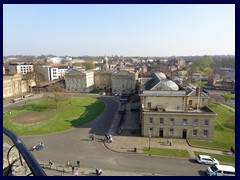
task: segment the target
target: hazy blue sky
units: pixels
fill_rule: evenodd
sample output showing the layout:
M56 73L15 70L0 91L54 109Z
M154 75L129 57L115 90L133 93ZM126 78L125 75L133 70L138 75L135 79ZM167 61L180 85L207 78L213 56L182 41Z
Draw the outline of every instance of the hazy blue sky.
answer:
M186 5L182 4L170 5L104 5L102 4L96 5L12 5L5 4L3 7L3 55L33 55L50 54L76 56L87 55L100 56L104 55L143 56L173 56L202 55L221 55L228 54L235 55L235 5L226 4L218 5Z

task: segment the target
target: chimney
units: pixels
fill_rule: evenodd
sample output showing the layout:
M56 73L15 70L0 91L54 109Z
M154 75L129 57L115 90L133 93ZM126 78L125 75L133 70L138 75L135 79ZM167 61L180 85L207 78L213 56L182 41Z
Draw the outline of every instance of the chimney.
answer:
M201 96L202 88L202 87L198 85L196 89L196 96Z

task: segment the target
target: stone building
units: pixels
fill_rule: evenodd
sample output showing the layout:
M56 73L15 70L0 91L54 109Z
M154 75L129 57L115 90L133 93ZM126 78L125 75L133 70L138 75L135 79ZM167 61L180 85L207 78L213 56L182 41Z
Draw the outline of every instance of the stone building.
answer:
M113 72L111 71L95 71L94 74L94 79L95 87L98 89L102 89L106 90L106 89L110 90L112 86L112 82L111 77Z
M138 72L130 72L123 70L121 71L117 71L113 73L111 78L112 84L112 93L128 93L126 94L134 93L135 91L136 79L137 81L138 76Z
M65 72L65 78L64 76L66 88L67 93L68 92L89 92L93 90L94 88L94 72L92 71L86 71L75 69L69 69L69 70Z
M16 74L14 75L3 75L3 98L12 97L10 96L20 95L28 91L28 85L27 80L23 80L21 74Z
M196 87L192 86L185 89L175 83L170 79L162 73L152 73L152 79L146 83L142 85L140 96L140 101L141 105L140 116L142 132L142 136L148 136L150 135L156 137L172 138L205 139L212 140L214 136L215 120L216 114L208 107L209 101L209 97L200 87Z

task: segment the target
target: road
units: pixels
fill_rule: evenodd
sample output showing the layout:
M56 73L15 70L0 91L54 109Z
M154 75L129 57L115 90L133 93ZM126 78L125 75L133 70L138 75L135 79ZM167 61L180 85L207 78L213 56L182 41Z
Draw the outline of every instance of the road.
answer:
M114 127L116 127L117 122L115 117L119 107L119 103L112 97L99 97L106 103L107 107L101 116L88 124L72 130L47 135L27 136L21 136L22 141L29 147L37 144L42 141L45 145L45 150L41 151L33 151L32 153L39 162L44 163L48 163L50 159L55 163L65 165L68 160L71 163L76 164L77 159L81 161L81 167L90 168L94 169L99 168L117 171L124 171L138 173L154 174L172 176L194 176L205 175L204 171L207 167L207 166L199 164L192 160L185 158L181 158L154 156L140 154L118 153L106 149L103 143L104 134ZM91 141L89 138L89 134L95 134L95 140Z
M206 90L210 95L215 95L213 94L222 95L225 93L231 93L229 91L215 90ZM234 107L235 107L235 100L231 99L229 99L226 103ZM222 103L225 103L223 100Z

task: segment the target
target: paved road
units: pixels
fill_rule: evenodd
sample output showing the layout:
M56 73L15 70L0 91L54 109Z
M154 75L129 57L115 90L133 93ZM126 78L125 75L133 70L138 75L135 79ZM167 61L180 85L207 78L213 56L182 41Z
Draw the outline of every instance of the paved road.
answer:
M205 90L211 95L215 94L219 95L223 95L225 93L231 93L229 91L215 90ZM231 99L229 99L226 103L234 107L235 107L235 100ZM223 100L222 103L225 103Z
M28 147L35 145L42 141L45 145L45 150L41 151L33 151L33 154L40 163L46 163L50 160L57 164L65 165L68 160L72 164L76 164L76 161L80 159L82 168L94 169L98 167L104 169L116 172L114 175L121 175L121 172L129 172L149 175L153 174L160 175L185 176L192 176L205 175L204 171L207 166L199 164L186 158L175 158L169 157L151 156L139 154L117 153L106 149L103 143L104 134L110 130L114 131L118 124L117 112L119 109L119 103L112 97L99 97L105 102L107 106L106 110L104 111L102 115L90 123L78 128L71 130L54 134L33 136L24 136L20 137ZM91 141L89 138L89 134L95 134L95 140ZM16 104L6 107L11 108L17 105Z
M117 171L125 171L137 173L152 173L160 175L174 175L185 176L191 175L193 176L205 174L198 170L206 170L206 166L195 163L183 158L175 158L152 156L137 154L116 153L106 149L102 142L105 133L109 131L109 129L115 128L118 122L113 122L116 120L117 112L119 108L119 103L114 100L114 98L104 97L100 97L106 103L107 107L103 114L95 120L84 126L68 131L54 134L37 136L26 136L21 138L26 145L30 147L39 143L40 142L44 142L45 146L45 151L34 151L33 153L39 162L47 163L51 159L54 163L65 165L67 161L76 164L76 160L80 160L82 167L94 169L98 167L105 169ZM89 141L89 134L93 134L95 134L95 141Z

